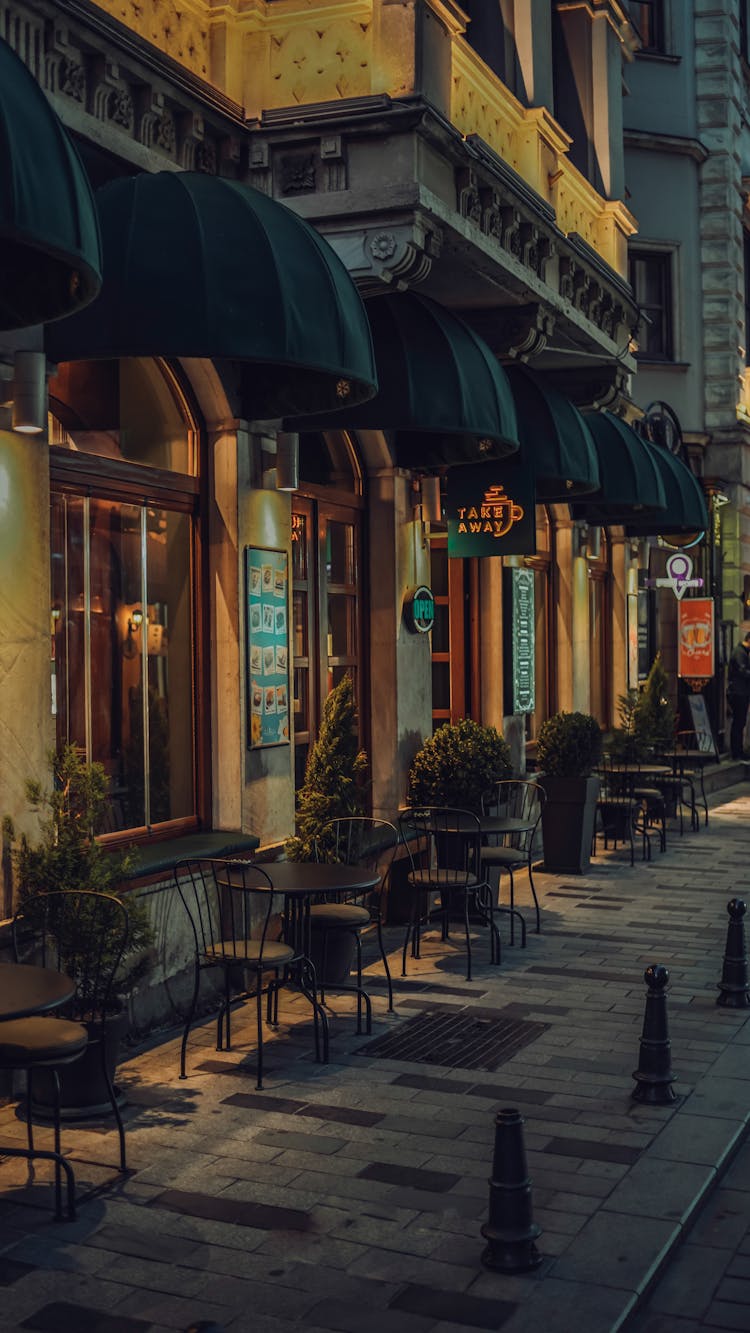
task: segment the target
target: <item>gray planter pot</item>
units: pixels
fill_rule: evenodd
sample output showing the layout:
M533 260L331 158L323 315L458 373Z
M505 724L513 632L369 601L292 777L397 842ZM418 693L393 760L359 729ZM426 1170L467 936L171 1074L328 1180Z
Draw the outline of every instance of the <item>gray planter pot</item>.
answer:
M100 1117L113 1114L102 1066L102 1051L99 1042L91 1042L79 1060L60 1069L60 1100L62 1121L73 1121ZM107 1018L104 1042L104 1062L113 1081L121 1042L127 1032L129 1024L127 1012L123 1010ZM51 1118L54 1094L51 1075L44 1068L34 1072L32 1114L41 1119ZM115 1089L119 1105L124 1102Z
M560 778L541 775L538 779L547 796L542 815L542 828L544 855L543 870L554 873L584 874L589 870L600 778L594 775L587 778Z

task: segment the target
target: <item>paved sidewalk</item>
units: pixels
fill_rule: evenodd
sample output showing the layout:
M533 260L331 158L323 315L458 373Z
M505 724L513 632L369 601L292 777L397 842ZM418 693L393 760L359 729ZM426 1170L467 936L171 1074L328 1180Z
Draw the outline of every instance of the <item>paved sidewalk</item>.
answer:
M269 1039L266 1089L254 1091L252 1006L237 1012L235 1051L215 1053L213 1024L197 1029L190 1040L188 1081L179 1083L177 1034L142 1051L122 1068L119 1081L127 1091L130 1176L122 1182L100 1162L116 1160L115 1136L105 1127L64 1130L84 1198L75 1224L52 1224L47 1168L28 1186L23 1162L7 1160L0 1169L0 1328L160 1333L210 1319L235 1332L447 1333L501 1328L508 1333L607 1333L656 1315L635 1309L673 1252L700 1206L742 1142L750 1116L750 1030L745 1011L720 1010L714 1002L726 937L726 902L748 883L750 793L744 784L713 797L710 826L682 838L673 830L667 853L631 868L623 852L602 856L583 879L540 875L543 934L529 933L527 950L504 943L502 967L490 968L486 940L477 938L475 979L467 984L459 932L446 945L431 931L405 982L396 978L396 1015L387 1015L379 963L372 961L371 990L376 997L373 1038L354 1035L352 996L332 997L331 1064L315 1065L307 1004L282 992L279 1037ZM480 1225L486 1219L495 1112L508 1104L522 1110L543 1265L529 1276L502 1277L482 1269ZM644 1007L643 970L655 961L670 968L669 1012L678 1104L648 1109L630 1101ZM414 1060L415 1050L362 1052L375 1037L406 1038L417 1023L420 1043L440 1024L440 1064ZM23 1125L8 1107L0 1115L0 1134L23 1140ZM389 932L395 975L401 933ZM685 1246L709 1247L711 1242L694 1231ZM479 1041L492 1049L466 1065Z

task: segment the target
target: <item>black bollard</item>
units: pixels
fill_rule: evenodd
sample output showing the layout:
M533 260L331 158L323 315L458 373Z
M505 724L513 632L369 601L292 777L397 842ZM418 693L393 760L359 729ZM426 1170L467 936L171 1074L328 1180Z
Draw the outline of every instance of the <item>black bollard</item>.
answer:
M541 1228L532 1220L531 1181L528 1177L523 1136L523 1118L516 1108L504 1108L496 1115L492 1177L490 1181L489 1221L481 1227L481 1233L489 1243L480 1258L487 1268L506 1273L525 1272L537 1267L543 1261L534 1243L541 1233Z
M670 1104L677 1099L672 1087L671 1046L669 1039L665 988L670 977L667 968L659 964L653 964L645 970L644 979L648 987L639 1056L639 1067L633 1074L636 1084L631 1097L637 1101L652 1105Z
M730 918L727 932L726 949L724 957L722 975L716 1004L724 1007L743 1008L750 1005L750 983L748 977L748 962L745 943L744 918L747 909L744 901L734 897L726 906Z

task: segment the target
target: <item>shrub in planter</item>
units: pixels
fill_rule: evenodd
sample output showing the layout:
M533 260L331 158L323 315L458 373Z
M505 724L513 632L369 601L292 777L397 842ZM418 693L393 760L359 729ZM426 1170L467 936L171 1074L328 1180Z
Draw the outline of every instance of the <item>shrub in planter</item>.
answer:
M547 794L542 819L545 870L554 872L585 873L589 866L599 785L598 777L591 775L601 756L602 739L598 721L588 714L560 712L547 720L540 729L537 746L537 763L540 770L540 782Z
M494 727L483 726L469 719L464 719L454 724L445 724L426 740L413 759L409 774L409 801L411 805L444 806L466 809L480 814L482 796L495 782L511 777L510 746Z
M111 853L95 839L102 827L108 810L108 780L102 764L86 762L75 745L67 745L49 755L51 785L48 789L38 780L27 780L26 793L30 809L40 815L40 837L34 845L23 834L13 852L19 903L31 936L41 923L41 906L35 911L38 895L56 891L70 892L71 908L63 917L58 910L55 929L62 941L61 968L78 982L81 972L90 977L89 988L77 1012L75 998L66 1010L66 1016L79 1020L84 1010L100 1009L105 996L96 994L96 977L108 974L107 961L114 963L119 947L119 931L115 928L101 941L98 956L103 962L101 969L88 967L85 955L92 938L91 924L82 913L77 891L84 889L113 895L125 903L128 914L128 938L114 981L110 1006L113 1029L121 1036L127 1029L123 1000L148 967L151 958L152 932L146 908L131 894L124 900L118 891L124 873L133 865L133 853ZM97 1097L103 1083L94 1076L94 1093L81 1092L81 1081L88 1078L86 1056L61 1072L61 1106L94 1110L87 1097ZM45 1101L40 1070L34 1083L38 1102ZM12 845L15 834L10 820L4 820L4 835ZM91 1073L100 1060L99 1051L92 1049ZM113 1042L111 1060L116 1062L117 1042Z
M297 835L287 840L285 850L288 859L297 861L314 859L320 834L324 827L337 818L365 814L367 756L360 747L356 707L351 676L347 673L326 698L318 737L308 756L304 782L298 793L297 806Z

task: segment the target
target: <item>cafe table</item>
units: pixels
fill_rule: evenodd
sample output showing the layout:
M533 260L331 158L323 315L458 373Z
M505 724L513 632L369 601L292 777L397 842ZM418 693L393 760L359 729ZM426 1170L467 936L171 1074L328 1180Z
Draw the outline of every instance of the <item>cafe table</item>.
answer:
M0 1023L47 1014L71 1000L77 991L74 981L63 972L31 964L9 962L0 964ZM28 1148L0 1145L0 1157L19 1157L32 1161L36 1158L52 1161L58 1169L55 1179L56 1218L62 1217L59 1169L64 1171L67 1179L69 1216L73 1216L73 1196L74 1184L72 1168L60 1152L34 1148L29 1144Z
M45 1014L65 1004L74 997L76 988L71 978L59 971L30 964L9 962L0 964L0 1022Z
M304 861L279 861L266 867L275 891L284 896L285 939L302 958L303 963L300 973L300 988L313 1007L316 1019L320 1019L323 1033L323 1062L327 1062L329 1046L327 1015L317 996L317 981L311 957L311 905L316 898L336 899L366 892L376 887L380 881L379 872L370 867L335 863Z

